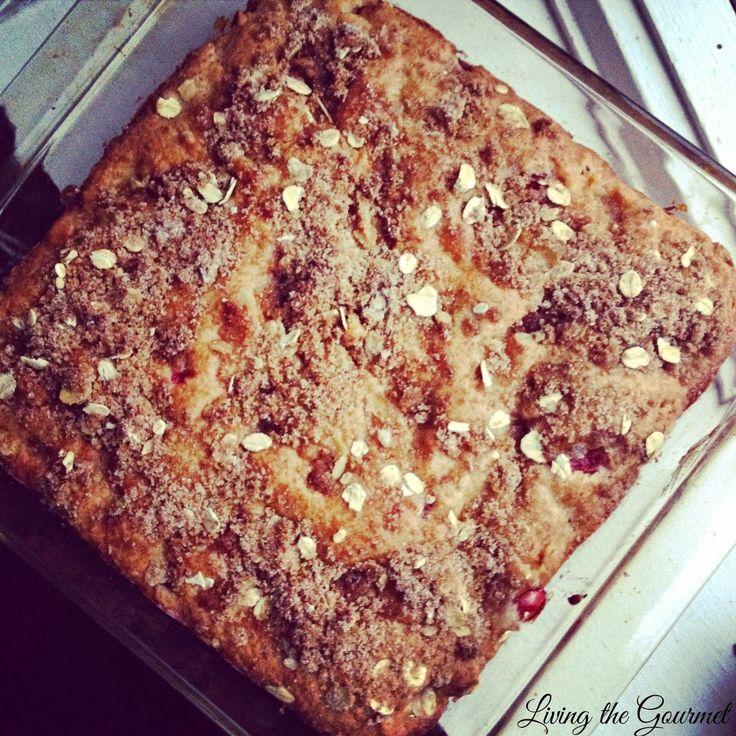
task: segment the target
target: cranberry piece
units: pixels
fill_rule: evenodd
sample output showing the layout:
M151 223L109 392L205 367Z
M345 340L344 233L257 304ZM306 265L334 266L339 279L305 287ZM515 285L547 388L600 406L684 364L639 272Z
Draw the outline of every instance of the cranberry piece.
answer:
M579 471L588 474L592 474L604 467L608 467L609 461L606 451L602 448L597 448L589 451L581 457L575 457L571 458L570 463L572 470Z
M195 375L195 371L190 368L185 368L184 370L172 372L171 377L171 382L175 384L182 384L188 379Z
M519 595L515 601L521 621L532 621L541 613L545 606L547 598L546 591L542 588L535 588L527 591Z
M332 477L332 470L334 463L332 456L328 453L322 453L315 458L312 462L310 471L306 477L307 485L314 490L328 496L334 490L336 485L335 481Z
M533 172L530 177L531 180L529 184L529 188L539 190L546 188L546 184L552 177L551 173L547 172Z
M542 134L547 128L551 126L553 121L547 118L542 118L535 120L532 124L532 129L535 134L538 135Z
M523 329L527 332L534 332L541 329L541 320L540 316L538 312L534 312L528 314L523 317L521 321Z

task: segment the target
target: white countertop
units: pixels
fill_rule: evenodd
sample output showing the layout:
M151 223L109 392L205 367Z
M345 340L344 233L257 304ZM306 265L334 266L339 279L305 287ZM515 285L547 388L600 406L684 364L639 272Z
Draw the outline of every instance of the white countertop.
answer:
M658 692L672 709L716 710L736 698L736 566L736 471L736 457L720 457L722 485L707 482L681 500L627 566L592 613L536 683L531 698L550 692L553 708L598 711L609 699L619 700L621 708L636 710L636 698ZM503 4L733 171L736 166L736 14L727 0L690 0L674 4L668 0L503 0ZM11 79L30 53L71 7L71 0L41 0L24 3L0 0L0 43L5 61L0 67L0 90ZM670 736L726 736L736 732L735 714L729 726L670 726L655 733ZM525 715L520 711L504 729L502 734L545 733L537 724L521 732L515 722ZM602 725L595 733L610 736L632 734L634 727ZM550 734L570 734L572 726L551 726ZM674 580L667 570L686 569ZM593 732L593 723L583 733Z

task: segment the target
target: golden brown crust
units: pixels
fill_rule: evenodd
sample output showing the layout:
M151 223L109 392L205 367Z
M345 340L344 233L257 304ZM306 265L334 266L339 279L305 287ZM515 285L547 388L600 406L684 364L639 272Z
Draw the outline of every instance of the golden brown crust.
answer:
M96 547L165 608L326 733L420 733L438 719L449 697L471 687L504 632L519 621L513 602L522 593L545 585L565 558L613 509L664 432L708 384L735 340L734 271L726 251L617 180L607 164L488 73L460 62L454 48L430 27L377 0L262 0L223 36L194 53L142 108L125 133L110 144L71 208L5 283L0 310L0 454L9 472L46 495Z

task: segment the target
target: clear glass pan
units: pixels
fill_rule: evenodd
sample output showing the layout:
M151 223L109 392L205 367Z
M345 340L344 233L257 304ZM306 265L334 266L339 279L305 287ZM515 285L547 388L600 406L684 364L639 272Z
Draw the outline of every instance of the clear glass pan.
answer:
M38 186L39 175L60 189L80 183L101 155L106 141L121 131L139 102L174 70L187 52L213 36L216 19L242 9L243 0L213 0L197 3L168 0L130 0L113 3L78 3L0 97L1 110L15 129L15 158L0 164L0 231L27 216L27 190ZM500 7L487 0L400 0L397 4L431 23L465 51L470 62L483 64L606 159L623 179L663 205L684 202L688 208L683 216L736 254L736 179ZM710 455L728 441L735 420L734 359L723 366L718 378L676 425L659 460L647 466L628 495L606 523L566 563L548 587L549 603L537 621L512 635L486 669L477 690L452 705L441 721L449 736L482 736L496 727L539 670L544 667L605 590L606 583L680 494L687 493L692 472L707 472ZM147 601L139 591L106 565L34 496L5 476L0 476L0 538L17 552L231 734L244 735L313 733L269 696L234 670L217 654ZM0 242L0 267L5 267L32 243L17 230ZM570 606L566 599L573 593L588 595L578 606ZM45 215L36 208L32 214L37 220Z

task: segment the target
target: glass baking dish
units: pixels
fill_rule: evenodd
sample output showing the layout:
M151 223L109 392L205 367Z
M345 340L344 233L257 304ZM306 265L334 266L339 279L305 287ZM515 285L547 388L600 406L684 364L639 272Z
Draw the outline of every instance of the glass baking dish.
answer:
M244 6L243 0L211 0L205 4L167 0L130 0L114 3L78 2L0 97L3 125L14 134L14 156L0 163L0 263L3 270L33 244L39 234L26 226L48 227L59 205L53 193L81 182L103 151L105 142L121 131L139 103L176 68L187 52L209 39L225 18ZM400 0L397 4L434 25L462 49L468 61L483 64L606 159L623 179L663 205L686 203L687 211L676 211L736 254L736 179L499 6L487 0ZM675 426L658 461L649 464L610 519L570 558L548 586L549 602L538 619L510 636L484 672L479 688L450 707L440 723L449 736L480 736L492 731L604 592L608 582L680 495L689 492L692 473L707 473L712 453L736 442L731 436L736 414L734 360L729 359L707 391ZM181 626L169 618L98 557L34 495L5 476L0 476L0 538L233 735L308 734L313 732ZM568 596L580 595L579 605L570 606ZM47 198L39 208L39 191Z

